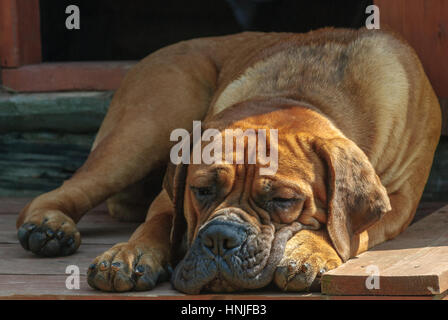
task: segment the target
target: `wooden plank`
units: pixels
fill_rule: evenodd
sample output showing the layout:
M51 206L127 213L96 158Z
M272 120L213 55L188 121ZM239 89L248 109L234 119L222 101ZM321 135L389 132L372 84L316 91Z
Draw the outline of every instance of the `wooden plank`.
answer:
M71 290L66 287L65 282L68 276L62 272L58 275L0 275L0 296L2 299L6 297L18 298L22 297L36 297L43 296L61 299L66 299L67 297L90 298L95 297L101 299L115 295L110 293L98 291L89 287L85 275L80 275L80 288ZM154 292L149 291L141 293L137 292L131 292L118 294L114 294L119 298L134 297L177 296L185 296L182 294L172 289L168 283L160 285Z
M40 25L39 0L0 0L0 66L5 67L17 67L26 64L39 63L42 59L41 48Z
M380 10L380 18L381 26L387 26L399 33L407 40L416 51L432 84L435 91L439 97L442 110L442 135L448 135L448 61L447 57L448 51L448 2L443 0L415 0L411 1L401 0L373 0Z
M322 295L318 293L286 293L268 290L262 291L255 291L227 294L210 294L186 295L174 290L168 282L162 283L152 290L143 292L109 293L95 290L88 286L85 276L80 276L80 289L74 290L70 290L66 288L65 283L68 275L0 275L0 299L59 299L94 300L98 299L107 300L195 300L322 300L334 299L341 300L367 300L384 299L380 297L352 296L337 296L331 297ZM433 299L433 297L427 296L412 297L406 296L395 296L387 299L396 300L410 299L413 300L426 300Z
M136 292L117 294L105 293L93 290L88 286L85 277L87 267L96 256L106 250L114 243L127 240L137 225L117 222L106 213L104 204L87 214L78 226L83 236L83 243L78 252L69 257L40 258L23 250L17 242L14 225L16 214L10 211L21 209L28 199L12 199L4 198L0 203L0 239L7 239L6 243L0 242L0 295L1 299L18 299L22 298L43 299L192 299L196 300L223 299L363 299L385 299L380 296L360 296L352 293L342 296L336 296L322 295L318 293L284 293L276 290L272 287L262 290L232 294L203 294L195 296L186 296L172 289L169 283L163 283L157 286L154 290L146 292ZM66 275L65 270L68 265L77 265L81 271L80 290L68 290L65 286ZM391 299L442 299L443 295L410 296L398 295ZM412 226L419 226L420 233L432 227L432 221L426 221L434 215L430 215ZM420 237L424 240L420 245L424 246L433 243L427 233ZM425 215L428 208L436 206L434 204L421 205L420 214ZM421 260L425 260L429 256L420 254ZM120 236L120 225L126 226L127 232L123 226ZM400 251L394 245L391 250ZM9 232L9 236L5 238L4 234ZM448 213L448 206L443 209Z
M67 91L84 91L95 90L99 91L116 90L127 72L137 62L131 61L111 61L109 62L78 62L56 63L45 63L32 65L28 65L14 69L4 69L2 72L2 80L4 86L15 91L26 92Z
M99 213L89 212L78 224L77 226L82 238L82 245L87 244L104 244L110 246L119 242L124 242L128 240L131 234L135 231L139 224L138 223L122 222L118 221L110 216L106 213L101 214ZM15 223L17 218L17 214L4 214L0 216L0 244L12 244L17 243L17 232L15 227Z
M18 214L33 198L7 197L0 197L0 219L3 214ZM106 203L103 203L92 209L89 213L100 214L107 214L107 208ZM0 233L1 231L2 229L0 229ZM1 222L0 227L1 228ZM115 221L117 220L112 220Z
M446 202L420 202L418 206L414 217L411 223L411 225L419 221L424 218L433 213L439 209L447 205L448 205L448 201L444 201Z
M448 289L448 206L447 205L411 226L395 239L384 243L350 260L338 268L323 275L322 282L322 292L329 295L428 295L441 294ZM370 274L367 270L369 266L375 266L379 272L379 289L368 289L366 283Z
M128 240L130 236L135 230L140 223L121 222L108 215L106 205L103 203L86 214L77 226L82 236L82 243L81 247L88 244L106 245L111 246L119 242L124 242ZM18 214L30 199L22 198L0 198L0 244L14 244L18 243L15 225Z
M447 57L448 49L448 1L444 0L396 0L392 1L388 0L373 0L380 10L380 17L381 27L387 26L403 35L404 37L411 45L415 49L421 60L425 70L438 96L444 98L448 98L448 61Z
M4 214L5 213L19 213L21 209L25 206L27 202L31 200L32 199L22 198L13 198L3 197L1 198L0 199L0 215Z
M101 254L105 251L109 249L112 245L88 244L82 244L76 253L72 255L63 257L39 257L30 252L23 249L17 242L16 244L0 244L0 251L2 258L0 261L0 274L17 275L25 274L30 275L56 275L65 274L66 267L70 265L75 265L79 267L81 275L86 275L87 269L92 262L94 258Z
M36 137L53 133L89 134L89 140L82 143L82 147L79 151L82 158L87 155L93 142L90 136L95 135L103 121L113 97L113 91L67 91L65 92L31 93L13 94L0 94L0 133L9 135L0 135L0 143L9 145L8 137ZM4 150L6 154L2 154L0 159L7 159L21 161L28 157L12 159L13 154L8 154L8 150ZM29 156L34 156L35 153L41 154L47 152L42 144L42 151L29 150ZM57 144L64 143L63 136L58 140L55 136L52 142ZM70 158L79 156L72 154L66 154ZM21 143L17 140L13 145ZM78 164L75 159L74 163Z
M442 135L448 136L448 98L444 98L446 99L439 99L442 111Z

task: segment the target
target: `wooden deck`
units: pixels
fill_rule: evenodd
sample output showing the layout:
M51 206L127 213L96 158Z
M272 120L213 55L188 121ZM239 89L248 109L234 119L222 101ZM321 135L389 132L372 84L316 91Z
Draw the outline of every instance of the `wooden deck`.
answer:
M398 291L391 296L366 295L370 292L350 291L345 287L346 292L333 292L339 295L329 295L314 293L288 294L272 289L236 294L206 294L194 296L186 296L172 289L170 283L163 283L151 291L114 294L100 292L92 289L87 285L86 276L87 267L95 257L118 242L126 241L138 224L132 223L124 223L115 221L108 215L104 206L98 207L84 217L78 226L82 236L82 245L74 255L66 257L48 258L39 258L21 248L16 236L15 221L18 213L29 199L22 199L0 198L0 299L192 299L196 300L233 299L383 299L440 299L447 298L447 291L428 293L417 292L418 296L413 292ZM413 229L421 230L416 235L422 239L422 228L425 228L426 245L431 247L431 230L437 230L436 234L439 244L447 253L448 247L448 206L437 212L439 223L435 222L431 213L447 203L424 203L420 207L415 219L414 226L422 226ZM77 265L80 270L80 289L67 290L65 282L68 276L65 272L68 265ZM349 279L355 288L368 274L362 277L358 274L357 280ZM448 263L444 267L447 272L443 273L443 279L439 277L440 281L448 281ZM425 263L425 257L436 258L433 256L420 254L420 263ZM445 264L448 260L448 254L447 259L438 262ZM439 265L436 269L440 271L443 266ZM412 234L407 233L408 241ZM383 290L380 294L389 294ZM437 260L432 260L427 263L437 262ZM399 265L400 259L394 262ZM439 218L445 213L444 219ZM397 250L405 251L404 247ZM448 284L444 282L441 288Z

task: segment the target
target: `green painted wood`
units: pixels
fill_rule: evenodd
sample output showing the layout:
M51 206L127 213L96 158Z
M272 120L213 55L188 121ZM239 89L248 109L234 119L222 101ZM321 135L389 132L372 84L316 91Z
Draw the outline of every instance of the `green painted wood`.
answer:
M112 92L61 92L57 93L0 94L0 133L15 131L24 131L45 130L50 131L79 133L94 132L98 129L106 113L113 94Z
M58 187L76 171L84 162L88 155L98 129L106 113L114 92L59 92L23 94L14 94L0 93L0 196L27 197L33 197ZM439 145L436 152L430 176L421 201L448 201L448 135L441 138Z

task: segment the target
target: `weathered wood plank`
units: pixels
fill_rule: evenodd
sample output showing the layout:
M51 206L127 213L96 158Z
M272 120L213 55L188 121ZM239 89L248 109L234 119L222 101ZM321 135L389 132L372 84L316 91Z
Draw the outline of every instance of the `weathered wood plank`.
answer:
M386 25L403 36L411 45L416 51L433 86L435 91L439 98L442 109L442 135L448 135L448 61L445 56L448 51L448 5L446 1L440 0L415 0L411 1L401 0L373 0L380 10L380 16L381 26Z
M104 203L87 213L77 225L82 237L82 246L86 244L102 244L110 246L119 242L124 242L128 240L130 236L135 230L140 223L121 222L113 218L108 214ZM25 206L29 199L0 198L0 244L14 244L18 243L15 225L18 213Z
M24 92L74 91L87 91L94 90L98 91L107 90L116 90L127 72L137 62L131 61L113 61L109 62L77 62L55 63L44 63L33 65L28 65L13 69L6 69L2 71L2 77L3 85L15 91ZM41 81L41 79L46 79L46 81Z
M22 198L15 198L4 197L0 198L0 215L7 213L7 214L14 213L19 213L22 208L26 205L27 201L30 201L30 199ZM1 223L0 226L2 225Z
M323 275L322 282L322 292L331 295L427 295L440 294L448 290L448 206L445 206L418 222L409 227L406 231L395 239L384 243L350 260L342 266ZM378 271L379 289L368 289L366 282L371 274L368 270L369 266L374 266Z
M28 251L26 251L18 244L0 244L0 255L3 259L0 259L0 275L19 275L23 274L32 275L63 275L68 265L76 265L80 270L80 275L86 275L87 268L92 263L93 259L111 247L111 245L102 245L98 244L92 245L85 244L81 245L77 252L71 256L59 257L39 257Z
M0 95L0 132L4 133L13 132L20 132L41 131L71 133L96 133L101 124L108 109L114 92L108 91L101 91L99 92L62 92L40 93L6 94ZM13 71L3 70L3 80L5 80L5 75ZM67 74L71 74L69 69L65 76L68 79ZM34 66L27 66L23 68L31 68ZM46 82L35 79L34 81L42 82ZM46 75L40 75L41 79ZM60 139L59 143L63 143Z
M0 197L0 220L2 215L17 214L33 199L31 198L24 198L4 197ZM93 214L107 215L107 208L105 202L96 207L91 210L87 215L86 213L86 218ZM94 219L100 219L100 217ZM117 221L112 219L111 221Z
M82 239L82 245L87 244L101 244L112 245L119 242L124 242L128 240L131 234L135 231L138 226L138 223L119 222L106 214L97 214L91 213L78 223L78 230L80 231ZM17 233L15 225L17 214L12 214L8 215L0 215L0 244L11 244L18 243L17 238Z
M252 299L315 299L324 297L334 299L358 299L365 295L375 295L364 299L379 298L383 295L395 294L394 298L443 298L447 286L444 266L448 266L448 256L445 251L448 238L448 206L414 224L398 238L375 248L371 252L375 255L361 261L361 256L334 271L327 272L323 280L323 296L316 294L287 294L271 289L233 295L204 295L187 297L193 299ZM69 257L41 258L23 250L17 242L14 225L17 214L10 211L21 210L27 199L6 199L2 203L3 213L0 212L0 282L0 298L46 298L75 299L81 298L98 299L124 299L128 298L157 299L176 299L184 296L170 287L168 283L162 284L152 291L141 293L113 294L98 292L88 288L85 277L87 267L96 256L117 242L126 241L138 224L118 222L109 216L104 205L97 207L82 220L78 226L83 236L83 243L78 252ZM366 290L365 281L368 275L365 271L366 265L377 264L387 278L380 277L380 290ZM81 289L76 291L65 289L65 270L68 265L78 265L81 273ZM333 275L354 262L365 261L353 274ZM404 276L387 279L388 272L398 273L411 264L413 269ZM428 208L435 205L421 205L423 216L429 212ZM432 289L420 290L430 285ZM432 265L427 262L432 261L438 262ZM386 269L382 269L381 265L387 265ZM345 296L332 296L337 294L342 294ZM327 276L332 276L330 283ZM445 255L441 259L438 255Z
M45 296L59 299L76 298L90 298L105 299L114 297L119 299L134 298L139 298L152 299L156 298L169 299L197 299L201 300L224 299L258 299L263 298L274 299L317 299L322 296L317 293L283 293L279 291L253 291L231 294L214 294L186 295L172 288L169 282L160 283L155 289L144 292L110 293L98 291L89 287L85 275L80 275L80 288L73 290L67 289L65 282L68 276L63 273L56 275L0 275L0 297L32 297Z
M73 255L67 257L45 258L41 258L37 257L33 254L22 249L18 242L16 234L15 223L18 213L30 199L2 198L0 209L0 257L0 274L60 275L65 273L65 268L69 265L76 265L80 268L81 274L85 274L89 265L95 257L119 242L127 241L132 233L137 227L139 223L131 223L119 222L108 215L104 204L101 205L89 212L77 226L82 235L82 244L78 251Z
M173 289L170 284L166 282L159 284L154 290L142 292L111 293L98 291L93 289L88 286L85 276L80 276L80 289L68 290L65 284L68 275L0 275L0 299L84 299L93 300L97 299L114 300L138 299L153 300L264 300L292 300L345 299L343 300L364 299L368 300L377 299L383 299L380 297L346 296L339 296L332 297L326 296L316 293L285 293L277 291L256 291L228 294L213 294L185 295ZM434 297L426 296L414 297L404 296L388 297L397 300L408 299L419 300L432 299Z
M40 21L39 0L0 0L0 67L16 67L24 64L37 63L42 61L41 46Z
M411 45L415 50L420 58L427 74L436 93L439 97L448 98L448 61L445 56L448 51L448 2L444 0L415 0L411 1L401 0L373 0L380 10L381 27L388 26L402 35Z
M439 100L442 111L442 135L448 136L448 98L441 98Z
M169 283L165 283L158 286L154 291L142 292L134 292L115 294L108 293L95 290L89 287L85 275L80 275L79 289L67 289L66 284L67 275L63 272L58 275L0 275L0 298L11 297L9 298L37 297L41 296L59 299L76 298L97 298L102 299L113 296L119 297L121 299L128 297L144 297L185 296L182 294L172 289Z

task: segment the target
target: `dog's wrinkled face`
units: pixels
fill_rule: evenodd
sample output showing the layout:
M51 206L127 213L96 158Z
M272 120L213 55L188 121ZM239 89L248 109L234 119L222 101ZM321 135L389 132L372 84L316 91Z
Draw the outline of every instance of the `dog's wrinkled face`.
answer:
M189 165L186 179L184 201L184 211L188 226L187 237L190 249L176 269L173 279L175 287L183 292L196 293L202 290L219 292L258 288L266 286L272 279L275 269L282 257L286 241L303 226L317 229L326 220L325 172L323 164L308 146L292 137L279 142L279 163L277 173L271 176L261 176L258 164L247 165L238 164Z
M362 231L379 219L381 215L390 210L390 204L386 191L365 154L351 141L342 135L322 116L306 108L282 108L269 113L262 113L257 105L257 115L250 114L242 121L233 121L231 109L227 114L232 125L225 124L224 128L279 128L277 147L278 155L277 171L272 175L260 175L260 164L192 164L177 167L174 181L166 187L173 200L176 210L172 236L173 249L180 249L179 239L183 239L185 249L172 277L172 282L176 289L188 293L233 291L260 288L269 284L279 263L283 256L286 243L295 233L304 228L317 230L325 226L335 249L344 262L352 255L353 249L351 242L353 235ZM247 142L244 152L247 160L248 154ZM240 114L248 109L240 108ZM221 118L215 124L224 123Z

